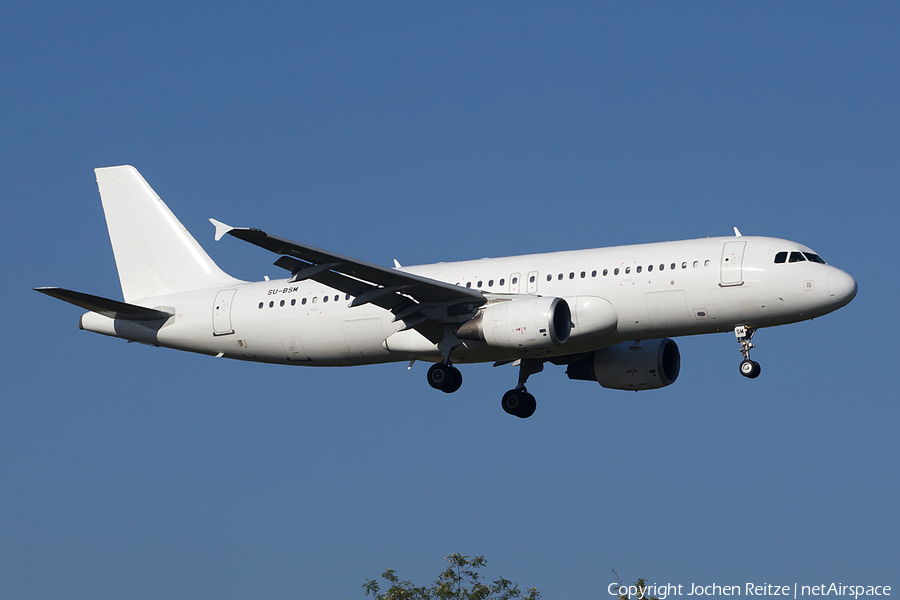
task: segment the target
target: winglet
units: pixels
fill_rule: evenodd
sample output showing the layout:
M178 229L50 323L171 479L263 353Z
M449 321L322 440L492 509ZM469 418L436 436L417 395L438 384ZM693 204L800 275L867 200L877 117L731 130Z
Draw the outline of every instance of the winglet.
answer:
M211 218L208 219L215 227L215 241L219 241L223 236L235 228Z
M735 225L734 229L735 235L737 237L742 237L742 235L738 228Z

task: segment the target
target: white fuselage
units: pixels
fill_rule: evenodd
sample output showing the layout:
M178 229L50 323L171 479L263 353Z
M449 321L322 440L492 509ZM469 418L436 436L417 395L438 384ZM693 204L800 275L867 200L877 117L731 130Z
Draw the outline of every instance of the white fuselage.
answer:
M774 263L777 252L812 250L789 240L745 236L712 238L476 260L405 267L400 270L483 291L487 295L538 295L564 298L571 308L573 327L567 342L549 349L526 351L490 347L483 342L465 341L451 353L456 363L508 360L529 356L556 357L590 351L626 341L729 331L742 324L757 328L796 322L824 315L848 303L856 293L856 284L847 273L829 265L809 261ZM133 322L123 323L95 313L85 313L80 324L84 329L170 348L259 362L319 366L357 365L417 359L439 361L442 356L436 345L412 329L403 331L391 312L369 303L349 308L352 297L311 280L290 283L283 279L150 296L139 303L145 307L174 309L175 314L158 331ZM598 333L591 321L599 300L615 322Z

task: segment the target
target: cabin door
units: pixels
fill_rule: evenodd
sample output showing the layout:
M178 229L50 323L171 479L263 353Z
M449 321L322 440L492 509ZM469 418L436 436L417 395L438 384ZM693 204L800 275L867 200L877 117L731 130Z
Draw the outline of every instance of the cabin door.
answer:
M221 291L217 294L214 305L213 326L215 336L229 335L234 333L231 322L231 312L232 302L236 291L235 289Z
M746 243L745 241L726 242L723 249L721 264L721 286L732 286L743 284L742 273L742 260Z

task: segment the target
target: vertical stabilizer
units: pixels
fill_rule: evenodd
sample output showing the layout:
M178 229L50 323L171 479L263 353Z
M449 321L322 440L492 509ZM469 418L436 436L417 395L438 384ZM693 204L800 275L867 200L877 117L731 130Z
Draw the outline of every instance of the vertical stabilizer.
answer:
M125 302L133 302L150 296L200 288L232 285L238 281L224 273L211 259L134 167L128 165L94 169L96 176Z

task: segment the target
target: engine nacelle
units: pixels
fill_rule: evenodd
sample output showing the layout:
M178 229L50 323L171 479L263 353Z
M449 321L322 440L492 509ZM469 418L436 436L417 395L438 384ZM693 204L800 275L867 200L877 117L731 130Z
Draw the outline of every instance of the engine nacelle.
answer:
M537 297L498 302L487 305L472 319L461 326L456 334L459 339L483 341L491 346L516 349L537 349L553 347L564 343L568 338L572 327L570 308L564 299L552 297Z
M603 388L626 390L638 390L662 388L675 382L680 372L680 353L676 343L670 339L645 340L635 343L623 343L596 351L591 358L570 364L566 372L570 379L598 381Z

